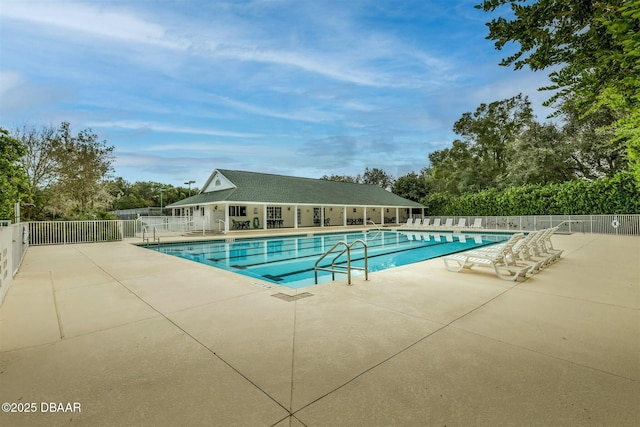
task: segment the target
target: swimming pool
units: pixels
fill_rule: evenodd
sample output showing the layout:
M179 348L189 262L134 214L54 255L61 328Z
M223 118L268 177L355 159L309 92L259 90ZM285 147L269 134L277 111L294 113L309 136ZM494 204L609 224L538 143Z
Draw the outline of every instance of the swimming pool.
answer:
M314 284L314 265L319 258L337 242L342 241L349 243L359 239L367 243L369 273L404 265L507 240L510 234L491 234L414 231L371 230L361 232L335 233L257 238L244 238L231 241L207 241L150 245L144 247L167 254L187 259L268 282L294 288L301 288ZM352 266L364 267L364 252L361 245L356 245L351 251ZM318 283L332 281L332 273L325 271L318 271ZM331 255L324 259L318 266L328 267L335 256ZM346 255L337 259L337 264L346 264ZM352 276L364 274L362 271L352 270ZM345 274L336 274L336 279L345 278Z

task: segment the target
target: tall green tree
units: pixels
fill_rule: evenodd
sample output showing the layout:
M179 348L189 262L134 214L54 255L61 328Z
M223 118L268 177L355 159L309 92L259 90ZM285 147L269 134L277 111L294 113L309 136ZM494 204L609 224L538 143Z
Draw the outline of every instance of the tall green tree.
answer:
M22 211L25 219L33 219L42 218L49 201L53 196L51 189L52 185L56 183L58 175L58 168L53 142L57 136L57 129L49 125L40 127L25 124L15 129L13 133L14 137L20 141L26 150L21 160L28 178L28 192L29 202Z
M424 174L425 170L423 170L420 175L417 174L413 171L396 179L392 187L392 192L395 194L410 200L418 202L427 195L427 185L426 178Z
M362 183L364 184L375 185L383 188L388 189L393 185L394 181L393 177L388 174L383 170L378 168L373 168L369 169L368 166L362 176Z
M626 140L626 148L631 168L639 180L640 173L640 0L573 0L540 0L534 1L512 0L485 0L476 7L488 12L493 12L507 5L511 7L513 18L498 17L489 22L489 39L494 40L496 48L500 50L510 43L519 45L517 52L503 59L501 65L512 66L516 69L527 67L533 70L553 69L549 76L552 84L549 88L556 91L548 103L559 102L560 108L567 99L576 104L581 115L587 115L605 106L618 113L618 117L611 127L619 140Z
M567 181L575 176L576 163L573 158L574 149L559 127L552 123L541 124L534 121L523 133L518 135L509 147L509 161L506 166L506 175L505 180L508 185L540 184L557 183Z
M80 130L76 135L72 135L70 123L64 121L58 130L57 137L51 142L55 155L55 161L57 165L57 183L58 191L64 194L71 202L71 211L79 216L84 217L97 208L104 208L106 195L104 183L112 171L113 153L114 147L107 145L106 141L100 141L97 134L93 133L91 129Z
M58 128L29 126L23 126L14 132L15 137L26 147L21 159L28 177L28 197L33 207L25 211L27 219L46 219L58 217L89 218L109 206L111 197L105 185L112 168L114 147L107 145L106 141L100 141L95 133L88 128L73 135L69 122L62 122Z
M527 97L520 94L511 98L486 104L481 104L474 113L465 113L453 126L453 131L462 136L469 145L475 159L479 164L477 166L487 173L486 179L490 181L485 184L499 185L500 180L505 173L509 146L521 132L533 122L534 117L530 102Z
M610 125L616 121L617 113L606 106L602 106L588 115L584 116L567 102L563 108L564 112L562 116L564 120L562 129L563 137L572 150L571 157L577 176L590 180L613 175L627 169L627 159L625 155L626 141L615 136L615 132Z
M507 166L512 144L535 122L529 98L520 95L511 98L486 104L481 104L473 113L467 112L454 124L453 130L463 138L454 141L451 148L435 151L429 154L430 166L427 170L429 191L459 194L470 191L479 191L486 188L503 188L507 183Z
M14 204L20 201L23 197L26 191L28 184L26 173L19 161L26 151L25 147L16 139L10 136L7 130L0 128L0 219L5 220L14 220Z

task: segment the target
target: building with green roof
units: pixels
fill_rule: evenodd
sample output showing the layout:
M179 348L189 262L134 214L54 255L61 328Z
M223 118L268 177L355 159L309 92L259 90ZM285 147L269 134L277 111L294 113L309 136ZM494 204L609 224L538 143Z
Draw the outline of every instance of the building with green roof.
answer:
M416 202L403 198L375 185L359 184L234 170L216 169L209 178L198 194L169 205L173 215L191 217L198 225L201 220L204 228L211 230L289 228L361 225L366 223L387 224L402 224L412 214L424 215L424 206Z

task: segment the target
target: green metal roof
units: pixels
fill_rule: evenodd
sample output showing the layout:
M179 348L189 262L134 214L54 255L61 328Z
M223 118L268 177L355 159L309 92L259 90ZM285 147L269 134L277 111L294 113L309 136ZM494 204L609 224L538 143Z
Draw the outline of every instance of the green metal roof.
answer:
M234 203L238 202L249 203L300 204L362 206L413 207L425 207L419 203L403 198L375 185L359 184L261 173L231 170L217 169L217 171L234 184L237 188L201 193L171 204L166 207L175 207L213 203Z

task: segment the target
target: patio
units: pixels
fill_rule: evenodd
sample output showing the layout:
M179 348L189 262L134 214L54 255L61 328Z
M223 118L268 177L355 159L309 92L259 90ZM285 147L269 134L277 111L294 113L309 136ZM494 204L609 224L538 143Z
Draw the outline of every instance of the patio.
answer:
M166 425L275 426L552 425L635 426L640 424L640 237L588 234L554 235L554 246L564 249L562 260L522 283L499 280L489 268L451 274L440 258L371 274L368 283L358 276L351 287L343 280L296 291L119 242L31 247L0 309L0 402L36 403L37 413L0 413L0 426L80 426ZM81 412L41 412L46 402L81 404Z

